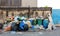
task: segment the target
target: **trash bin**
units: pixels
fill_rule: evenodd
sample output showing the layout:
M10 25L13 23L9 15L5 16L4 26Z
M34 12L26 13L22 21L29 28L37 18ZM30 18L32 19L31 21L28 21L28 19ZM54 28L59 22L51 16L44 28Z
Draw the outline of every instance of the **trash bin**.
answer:
M31 26L33 24L33 20L28 20L31 22Z
M45 29L49 28L48 27L49 22L48 19L43 19L43 24L42 24Z
M37 19L36 22L36 24L40 25L38 26L42 25L42 19Z
M36 19L32 21L32 25L37 25L36 20Z

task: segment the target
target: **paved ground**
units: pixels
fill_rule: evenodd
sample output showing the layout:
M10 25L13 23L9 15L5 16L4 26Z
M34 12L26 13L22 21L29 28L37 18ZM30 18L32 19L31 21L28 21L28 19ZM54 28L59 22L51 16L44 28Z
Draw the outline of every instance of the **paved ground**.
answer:
M1 33L0 36L60 36L60 27L57 27L57 29L52 31L41 30L38 32L19 32L15 33L7 32Z

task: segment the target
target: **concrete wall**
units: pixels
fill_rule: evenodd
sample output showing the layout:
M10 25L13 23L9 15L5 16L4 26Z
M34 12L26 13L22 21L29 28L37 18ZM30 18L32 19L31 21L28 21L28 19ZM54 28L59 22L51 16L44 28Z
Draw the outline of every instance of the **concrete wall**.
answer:
M0 0L0 6L21 6L21 0Z

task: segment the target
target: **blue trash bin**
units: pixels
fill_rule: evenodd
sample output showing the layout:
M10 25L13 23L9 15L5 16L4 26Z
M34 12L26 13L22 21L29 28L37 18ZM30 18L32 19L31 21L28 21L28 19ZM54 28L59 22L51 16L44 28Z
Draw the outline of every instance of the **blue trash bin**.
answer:
M28 20L31 22L31 26L33 24L33 22L32 24L33 20Z
M43 22L43 24L42 24L45 29L49 28L48 27L49 22L48 19L44 19Z

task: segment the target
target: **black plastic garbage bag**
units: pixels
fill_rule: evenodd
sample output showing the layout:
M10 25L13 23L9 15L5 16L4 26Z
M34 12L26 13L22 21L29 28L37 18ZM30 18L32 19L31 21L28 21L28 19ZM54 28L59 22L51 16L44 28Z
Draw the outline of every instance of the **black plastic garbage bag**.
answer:
M26 24L22 27L24 27L24 31L28 31L29 28L27 24Z
M23 22L24 20L20 22L19 25L19 30L22 31L27 31L29 27L28 26L28 25Z
M27 31L29 28L27 24L25 24L22 20L19 24L19 30L22 31Z
M12 22L11 29L13 31L17 31L19 25L14 22L13 24Z
M20 26L19 29L21 31L28 31L29 28L27 24L23 24L25 25L21 27L23 27L23 30Z
M0 23L0 29L3 29L3 25L4 24Z

